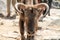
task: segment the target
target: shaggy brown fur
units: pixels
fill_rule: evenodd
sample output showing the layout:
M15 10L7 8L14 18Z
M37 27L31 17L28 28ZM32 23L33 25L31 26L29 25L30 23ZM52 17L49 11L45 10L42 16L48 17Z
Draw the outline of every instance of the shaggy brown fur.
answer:
M27 31L27 40L34 40L34 36L36 31L37 31L38 23L38 19L43 12L44 11L47 9L47 4L46 3L42 3L34 5L28 5L21 3L17 3L15 6L16 11L19 12L20 15L19 24L21 36L21 40L24 40L25 36L24 38L24 24L25 24Z

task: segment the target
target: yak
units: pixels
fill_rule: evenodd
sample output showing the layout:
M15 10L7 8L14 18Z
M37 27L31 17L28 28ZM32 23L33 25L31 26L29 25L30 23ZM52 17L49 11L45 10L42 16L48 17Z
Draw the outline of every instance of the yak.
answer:
M25 40L24 33L25 28L26 28L27 36L27 40L34 40L34 37L36 32L38 28L38 20L41 15L43 12L44 11L46 10L46 13L43 17L46 15L49 9L49 8L48 4L44 3L40 3L35 5L28 5L21 3L16 3L15 5L15 9L20 15L19 22L20 32L21 36L21 40ZM24 26L24 24L25 24L25 25Z

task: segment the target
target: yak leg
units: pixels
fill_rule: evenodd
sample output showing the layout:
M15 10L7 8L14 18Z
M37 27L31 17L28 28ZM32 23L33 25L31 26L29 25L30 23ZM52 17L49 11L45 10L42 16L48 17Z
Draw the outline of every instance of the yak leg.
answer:
M21 0L17 0L17 2L21 2Z
M12 0L12 2L13 8L15 6L16 2L16 0ZM15 12L16 13L17 13L16 9Z
M15 9L16 0L12 0L12 5L14 8L14 10L15 14L10 18L16 18L16 15L18 15L16 10Z
M52 3L52 0L48 0L49 10L48 14L50 17L50 11Z
M24 34L24 22L21 18L20 16L19 24L21 36L21 40L24 40L25 39Z
M9 17L11 12L10 13L10 8L11 0L7 0L7 14L8 12L7 17Z
M50 10L49 8L48 15L49 17L50 15Z
M48 16L50 16L50 15L51 3L49 5L48 3L49 7Z
M24 20L23 22L20 18L19 26L20 24L20 30L21 36L21 40L24 40L25 39L24 34Z
M25 0L17 0L17 2L23 3Z
M38 4L38 0L33 0L33 4Z

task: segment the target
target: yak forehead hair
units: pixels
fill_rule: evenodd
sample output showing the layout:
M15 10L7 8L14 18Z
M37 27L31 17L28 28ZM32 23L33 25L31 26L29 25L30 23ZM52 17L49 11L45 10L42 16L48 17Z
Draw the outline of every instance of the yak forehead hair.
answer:
M26 16L32 19L33 18L37 15L36 14L34 11L35 11L34 8L29 8L31 7L28 8L25 10Z

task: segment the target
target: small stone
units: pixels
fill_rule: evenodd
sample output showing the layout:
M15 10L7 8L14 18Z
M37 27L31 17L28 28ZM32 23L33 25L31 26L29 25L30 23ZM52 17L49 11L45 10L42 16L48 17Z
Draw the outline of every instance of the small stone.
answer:
M3 25L5 23L1 22L0 25Z

